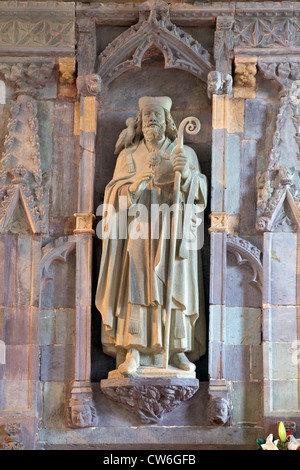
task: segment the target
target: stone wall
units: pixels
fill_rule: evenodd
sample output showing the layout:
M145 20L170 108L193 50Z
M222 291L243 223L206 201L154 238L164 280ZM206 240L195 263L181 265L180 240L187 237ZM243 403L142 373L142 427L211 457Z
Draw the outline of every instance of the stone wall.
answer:
M5 447L9 441L5 436L16 435L14 445L29 448L95 448L122 446L160 446L228 447L228 442L240 448L255 447L255 438L275 429L276 422L283 419L299 422L299 369L297 349L299 338L299 169L299 67L300 49L299 24L300 8L297 2L148 3L148 9L158 15L155 27L146 15L147 9L142 3L1 2L0 9L0 285L0 359L0 434ZM193 398L150 428L135 421L133 417L102 394L98 384L114 366L114 361L103 353L100 338L100 315L93 305L102 243L94 234L99 217L94 217L115 165L114 145L127 117L136 115L138 97L151 94L168 95L173 99L173 116L177 126L186 115L200 117L201 133L185 141L197 152L202 170L209 180L209 201L205 219L205 243L202 252L204 272L208 335L208 353L197 365L197 376L201 381L199 390ZM229 419L223 426L217 425L209 411L214 401L222 397L228 405ZM144 50L141 28L146 25L152 47ZM8 423L20 423L22 429L14 434Z

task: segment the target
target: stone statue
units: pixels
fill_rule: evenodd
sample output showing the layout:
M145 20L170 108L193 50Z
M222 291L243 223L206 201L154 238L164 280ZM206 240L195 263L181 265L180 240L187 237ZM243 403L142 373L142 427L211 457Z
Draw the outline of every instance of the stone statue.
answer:
M189 249L188 232L197 237L198 214L203 215L207 197L207 178L201 173L195 152L188 146L177 147L177 129L170 113L172 102L169 97L144 97L139 99L139 112L134 123L131 118L127 123L128 128L118 139L118 147L122 149L118 157L113 178L106 187L103 206L109 208L106 213L106 234L103 238L103 246L96 298L96 305L102 316L102 342L105 353L116 358L117 369L109 373L109 378L137 376L150 377L171 376L182 377L195 377L195 361L205 353L206 334L200 249ZM172 208L174 197L174 174L180 174L180 220L188 220L176 242L176 254L174 258L171 314L169 319L170 333L168 339L167 366L162 367L165 350L166 299L168 286L168 268L171 239L168 216L161 220L152 216L154 208ZM126 221L128 232L124 237L123 226ZM188 219L188 207L192 208Z

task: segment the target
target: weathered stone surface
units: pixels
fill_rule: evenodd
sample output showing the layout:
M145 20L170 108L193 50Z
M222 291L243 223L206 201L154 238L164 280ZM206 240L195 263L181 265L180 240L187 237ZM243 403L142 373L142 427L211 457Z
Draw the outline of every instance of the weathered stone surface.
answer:
M50 309L42 309L40 313L39 324L39 344L40 346L44 346L54 344L55 340L55 317L54 310Z
M257 308L239 307L226 307L224 313L225 317L224 321L225 329L224 341L228 344L235 345L240 345L261 344L261 325L262 321L261 314L261 309Z
M224 372L224 379L232 381L249 381L250 377L250 347L242 345L229 345L225 344L223 352Z
M69 345L51 345L47 346L41 346L41 380L45 382L52 381L62 382L72 380L74 376L74 360L73 358L74 350L73 346Z
M298 307L288 306L284 306L280 307L274 306L275 307L266 308L264 311L264 341L281 342L296 341L298 338L297 329Z
M250 424L256 424L260 422L261 416L261 382L233 382L233 390L232 399L235 404L232 411L233 417L233 423L240 423L244 425L247 423Z
M55 332L56 330L55 340L56 344L74 344L75 340L75 330L76 326L75 317L75 309L65 309L63 310L56 310L55 315Z
M66 386L64 382L58 382L52 381L50 382L45 382L44 385L43 395L44 409L43 418L45 427L50 428L61 428L64 423L65 419L66 407Z

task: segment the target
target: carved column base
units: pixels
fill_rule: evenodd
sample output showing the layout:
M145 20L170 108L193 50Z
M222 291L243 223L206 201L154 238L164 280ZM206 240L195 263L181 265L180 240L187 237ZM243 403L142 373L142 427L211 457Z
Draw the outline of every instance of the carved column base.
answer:
M123 378L121 379L112 379L102 380L100 384L101 390L107 397L116 402L123 404L126 409L130 410L135 417L142 423L146 424L157 423L162 418L164 414L172 411L179 406L186 400L190 398L195 394L199 387L199 383L198 379L192 378Z
M71 396L69 402L68 416L69 426L77 428L91 427L97 425L97 416L95 407L93 401L92 392L91 388L90 383L81 381L74 381L71 392Z

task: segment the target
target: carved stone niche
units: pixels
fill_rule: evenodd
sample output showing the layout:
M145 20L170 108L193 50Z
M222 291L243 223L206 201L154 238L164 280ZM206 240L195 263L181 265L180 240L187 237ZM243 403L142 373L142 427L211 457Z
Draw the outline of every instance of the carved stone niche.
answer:
M164 414L172 411L182 404L182 402L190 398L195 394L199 387L199 383L197 379L189 378L141 378L137 379L133 378L126 378L122 379L110 379L101 381L101 390L106 396L116 402L120 403L131 412L133 412L137 419L144 424L156 423L160 421Z
M141 69L145 57L151 56L152 51L158 50L164 55L164 69L178 69L188 73L201 80L204 89L206 87L207 77L213 68L211 55L196 40L171 22L168 3L159 1L150 1L139 5L139 21L116 38L98 57L97 72L103 85L102 94L107 93L108 87L124 72ZM167 374L162 374L163 367L160 366L160 375L149 375L129 377L110 377L106 380L101 380L101 391L110 399L123 405L142 423L157 423L165 413L169 413L195 394L199 386L199 381L193 376L183 376L183 370L180 376L171 374L169 368ZM224 73L221 77L222 88L223 92L232 80ZM157 95L162 95L162 89L157 89ZM105 101L101 96L102 106ZM80 83L85 82L83 77ZM137 82L133 86L137 88Z

